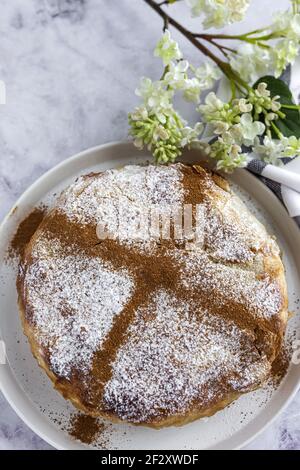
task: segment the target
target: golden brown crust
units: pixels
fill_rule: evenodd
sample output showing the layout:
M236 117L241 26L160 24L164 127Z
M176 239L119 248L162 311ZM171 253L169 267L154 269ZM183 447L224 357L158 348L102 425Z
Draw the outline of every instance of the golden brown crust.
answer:
M52 372L40 351L40 347L35 338L34 330L25 319L25 313L21 297L19 300L19 309L23 327L24 333L27 336L31 349L33 355L36 359L39 365L45 372L53 384L54 388L67 400L70 400L77 409L87 414L92 416L105 418L116 424L125 422L112 413L97 411L92 411L83 404L74 393L72 385L65 380L60 379ZM134 423L134 424L148 427L156 429L160 429L164 427L174 426L179 427L192 422L198 419L211 416L223 409L242 395L242 393L232 393L225 397L216 404L205 411L200 410L195 407L195 409L189 410L188 414L170 416L158 419L157 421L138 423Z
M202 417L208 417L225 407L244 393L258 388L268 378L272 364L280 351L288 317L288 307L287 290L283 266L276 243L269 238L260 224L255 220L256 237L248 242L250 255L249 260L236 258L223 259L224 253L210 244L209 238L206 249L209 263L212 259L215 267L219 263L225 267L242 266L243 273L250 269L255 269L257 280L267 279L276 285L277 302L281 303L275 315L268 317L251 316L247 318L237 318L238 312L242 312L240 303L236 314L231 311L227 321L238 323L240 319L244 328L249 328L255 336L255 347L259 353L267 358L268 367L260 379L255 380L243 390L230 390L225 387L223 394L219 395L206 406L197 401L185 410L171 413L159 414L148 419L132 420L108 407L96 406L94 401L84 396L80 386L80 377L65 377L54 372L49 359L49 350L40 341L40 332L35 323L32 307L28 299L26 271L32 264L33 252L39 241L45 237L53 237L55 229L63 220L55 208L44 220L28 245L18 281L19 306L24 332L28 338L32 352L41 367L45 371L57 390L67 399L71 400L76 407L87 414L109 418L112 422L122 422L127 421L155 428L170 426L180 426ZM236 224L241 224L243 220L238 220L239 211L231 207L232 193L226 180L218 175L208 172L198 165L191 168L181 166L181 170L187 180L194 179L189 188L188 204L197 195L201 200L209 203L221 217L225 227L227 216L233 220L237 217ZM79 228L75 235L76 242L80 247L89 240L89 256L105 256L105 244L97 247L93 224ZM168 280L169 272L174 273L173 266L165 270L161 281L157 281L157 268L150 268L149 257L145 259L136 255L134 260L141 265L145 263L144 269L147 270L146 284L141 284L141 294L147 295L150 278L161 284L165 288L169 288ZM84 184L88 186L90 180L97 178L96 174L84 176ZM72 222L68 240L74 242L73 232L77 225ZM166 262L166 254L163 259L155 261L161 266ZM124 260L128 255L124 248L122 254ZM115 353L122 347L119 343ZM194 172L200 176L198 182ZM253 268L254 259L258 266ZM206 188L200 197L202 187ZM115 245L111 244L109 254ZM62 197L68 199L68 193ZM250 221L246 218L245 226ZM91 374L97 374L94 369ZM86 190L81 188L81 193ZM188 295L194 295L191 291Z

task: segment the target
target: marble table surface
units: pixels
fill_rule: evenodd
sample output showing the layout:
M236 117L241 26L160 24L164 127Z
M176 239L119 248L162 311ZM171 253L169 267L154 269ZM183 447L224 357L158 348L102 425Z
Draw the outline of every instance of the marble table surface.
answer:
M0 79L6 84L7 102L0 107L0 219L4 216L19 195L44 172L71 155L89 147L103 143L127 138L127 113L136 103L134 91L140 76L146 75L158 78L161 72L159 61L153 57L152 50L160 33L161 21L142 0L1 0L0 31ZM294 401L269 428L249 445L247 449L300 449L300 392ZM0 449L46 449L51 448L24 425L0 394ZM268 21L270 12L274 10L274 0L253 0L246 23L249 30L257 27ZM182 39L185 55L196 63L202 59L196 50ZM174 7L175 16L184 14L185 6L181 3ZM236 32L241 31L242 25L235 25L230 30ZM195 28L198 20L186 20ZM281 5L288 5L288 0L281 0Z

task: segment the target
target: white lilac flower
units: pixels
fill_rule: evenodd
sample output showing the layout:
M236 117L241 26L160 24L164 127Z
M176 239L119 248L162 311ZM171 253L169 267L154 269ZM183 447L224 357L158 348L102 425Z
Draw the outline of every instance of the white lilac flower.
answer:
M240 123L235 125L230 132L232 136L237 143L246 145L247 146L253 145L256 137L260 136L264 133L265 129L265 125L258 121L253 121L252 115L249 113L244 113L240 119Z
M142 108L138 108L128 116L130 127L130 134L133 138L134 145L140 149L144 148L145 146L151 151L158 162L162 162L174 161L181 153L182 130L185 124L185 123L177 113L172 108L165 111L163 119L154 112L147 112L147 117ZM163 114L161 110L160 114Z
M231 126L227 123L222 121L215 121L211 122L213 123L212 127L214 134L219 135L223 135L229 130Z
M188 76L187 77L187 72L189 68L189 64L187 60L183 60L176 63L172 62L169 64L167 73L165 75L163 80L166 85L176 90L184 89L186 80L187 80Z
M198 103L200 100L200 96L202 89L200 81L195 77L189 78L187 73L189 66L188 61L182 61L177 64L171 63L168 71L165 75L164 79L164 83L167 85L168 89L178 90L182 90L184 98L188 101Z
M217 141L210 145L210 149L209 156L217 160L217 170L223 170L227 172L231 172L236 168L245 166L247 162L247 155L243 153L241 147L234 143L230 139L219 138Z
M197 142L198 143L199 136L203 131L204 127L203 123L199 122L192 128L187 126L185 126L182 130L182 137L181 146L184 147L189 146Z
M172 39L169 30L166 30L157 45L154 51L154 56L162 58L164 65L168 65L174 60L178 60L182 58L182 54L180 50L177 42Z
M270 27L270 30L274 33L279 33L280 35L284 34L289 30L291 21L294 15L292 14L294 13L289 10L288 10L284 12L283 11L277 12L273 15L273 21Z
M215 117L219 115L219 113L223 110L225 103L218 98L214 92L210 92L205 99L205 103L204 105L200 105L199 108L198 108L200 112L206 119L208 121Z
M148 117L148 112L146 107L144 106L139 106L141 107L136 107L132 113L131 114L131 119L135 121L146 120Z
M281 140L284 146L284 156L287 157L292 157L299 156L300 154L300 139L298 139L294 136L288 137L290 138L285 137Z
M223 158L217 162L216 168L218 171L222 170L228 173L230 173L237 168L244 168L247 164L247 155L243 153L236 153L232 152L234 153L226 153Z
M248 113L252 111L253 107L253 106L247 99L243 98L235 100L234 99L233 105L237 107L241 113Z
M270 90L268 90L267 84L264 82L260 82L257 87L255 91L255 94L257 97L266 99L270 97L271 95Z
M172 90L166 89L161 81L153 81L149 78L142 77L140 84L140 86L136 91L136 95L142 98L144 102L145 106L151 110L155 110L166 109L171 107L170 100L173 94Z
M222 0L218 0L216 1L220 4L225 4L225 8L229 10L229 14L228 21L230 23L242 21L245 15L250 4L250 0L227 0L227 2Z
M205 104L198 107L198 109L201 114L205 123L211 123L213 127L216 134L221 134L229 129L232 125L237 124L240 120L240 111L238 107L232 104L223 102L218 98L214 92L210 92L207 96L205 100Z
M259 139L256 140L254 148L253 147L254 152L258 154L265 162L274 164L278 164L280 161L280 159L284 157L284 150L285 148L283 140L276 140L266 135L263 141L263 144L260 143Z
M205 62L204 64L200 66L195 70L195 74L196 78L200 81L201 87L204 91L206 89L210 89L214 86L215 82L221 78L222 74L219 68L216 66L208 62Z
M192 15L195 17L199 16L203 13L205 1L203 0L186 0L187 5L191 8Z
M261 76L269 73L279 77L288 64L293 64L299 52L300 30L300 14L294 14L288 11L277 14L269 31L273 38L278 38L279 40L269 47L262 47L258 44L246 43L241 44L237 52L230 55L230 63L233 69L247 82L256 80Z
M275 76L278 78L286 68L288 64L293 64L299 52L299 40L285 39L277 42L276 46L272 50L273 67Z
M261 82L254 91L252 89L249 93L248 97L248 101L252 104L254 111L256 120L263 112L265 116L265 121L268 126L268 122L277 119L277 114L281 107L281 103L279 102L280 96L278 95L271 97L271 94L267 87L267 83Z
M159 124L155 129L153 133L153 141L156 142L159 140L163 140L164 141L169 139L170 135L168 130L161 124Z
M183 96L186 101L192 102L199 103L200 99L200 95L202 90L201 85L199 81L196 77L193 77L193 78L185 80L184 88L183 92Z
M270 28L274 35L280 37L284 36L286 38L298 41L300 40L300 13L295 14L291 11L287 11L285 12L280 12L275 15L273 23Z
M191 8L192 14L194 16L198 16L203 15L204 19L203 23L204 27L208 28L213 27L220 28L228 24L242 20L249 6L250 0L186 0L187 5Z
M271 126L273 121L277 120L279 118L278 114L273 113L271 112L272 113L267 113L264 117L264 121L266 126L269 127Z
M291 37L291 38L300 40L300 14L298 13L294 15L290 24L290 28L289 33L287 37Z
M171 62L168 67L168 69L164 76L163 81L166 86L174 90L182 90L184 98L188 101L190 101L198 103L200 99L200 95L202 91L212 88L216 79L220 78L220 73L218 68L207 63L194 70L195 75L192 79L188 76L189 64L185 59L177 63Z
M244 43L239 46L237 53L232 53L229 58L230 64L233 69L239 74L241 78L247 82L254 82L260 77L269 73L272 69L274 62L272 55L272 49L263 48L255 44Z

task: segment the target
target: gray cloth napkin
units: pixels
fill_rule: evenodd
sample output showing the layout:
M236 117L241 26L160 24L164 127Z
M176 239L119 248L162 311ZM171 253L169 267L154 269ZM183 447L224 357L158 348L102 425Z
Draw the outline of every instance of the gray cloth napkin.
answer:
M283 196L283 188L286 193L287 189L291 194L296 192L293 190L289 190L282 184L272 180L263 176L263 172L270 166L263 162L254 158L254 159L250 161L247 165L247 170L256 175L269 189L273 191L283 204L285 204L289 211L289 207L285 203ZM292 206L293 208L298 207L300 212L300 186L299 188L299 197L294 197ZM300 228L300 215L292 216L292 217L299 226ZM286 165L290 163L291 159L285 159L284 164Z

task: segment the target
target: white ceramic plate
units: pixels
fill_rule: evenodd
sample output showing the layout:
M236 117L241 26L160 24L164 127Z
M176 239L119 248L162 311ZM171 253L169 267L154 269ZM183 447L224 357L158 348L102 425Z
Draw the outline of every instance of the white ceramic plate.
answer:
M27 341L23 334L17 309L15 284L16 266L5 263L5 255L9 242L19 223L32 209L42 202L49 205L53 199L53 194L58 193L79 175L95 170L101 170L126 164L144 161L150 156L145 152L139 152L129 143L117 143L102 146L83 152L67 160L44 175L23 194L2 224L0 234L0 333L6 344L7 354L7 363L0 366L0 383L2 391L13 408L31 429L57 449L84 449L86 446L72 439L57 423L56 418L66 422L74 411L74 407L53 390L52 385L31 354ZM285 379L276 391L272 391L270 387L245 395L229 407L210 418L197 421L181 428L169 428L158 431L145 428L126 425L113 425L110 431L107 446L112 449L230 449L242 447L264 429L293 397L299 385L300 379L300 367L292 364ZM300 232L297 226L288 216L282 205L270 191L253 176L245 170L236 171L231 179L242 198L256 215L277 238L283 252L289 288L290 310L297 313L300 281ZM300 331L300 311L289 324L289 336ZM186 161L194 162L199 160L199 154L190 151L185 157Z

